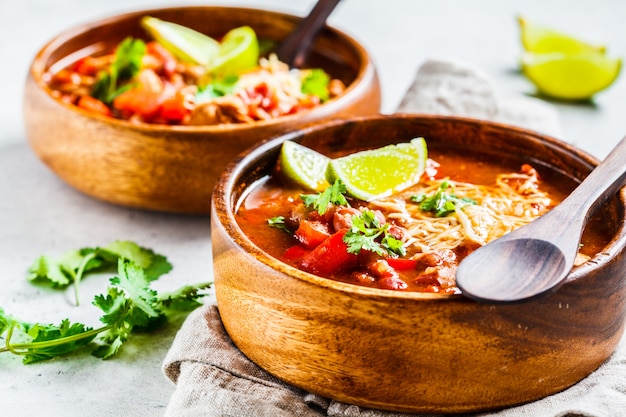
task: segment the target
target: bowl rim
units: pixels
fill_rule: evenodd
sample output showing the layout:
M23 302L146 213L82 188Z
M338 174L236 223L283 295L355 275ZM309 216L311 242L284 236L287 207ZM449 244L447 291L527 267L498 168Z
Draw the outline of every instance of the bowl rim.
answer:
M482 124L496 129L514 131L540 138L544 143L573 154L595 167L599 162L595 157L571 144L550 136L528 129L503 123L461 116L395 113L389 114L349 117L306 126L279 136L265 140L260 145L245 150L229 163L216 183L212 198L211 213L211 222L219 222L221 227L235 245L264 265L296 279L332 290L349 293L355 296L404 299L408 300L459 301L472 301L461 294L451 294L393 291L350 284L318 276L298 269L287 264L272 256L252 242L239 225L234 214L248 193L262 177L247 185L237 201L233 201L237 182L247 169L257 163L269 151L275 150L282 142L300 137L314 131L328 129L347 123L383 119L396 120L410 118L415 118L452 121L469 124ZM606 246L583 264L572 269L562 285L584 278L588 274L603 267L619 252L626 249L626 186L620 190L618 199L623 220ZM227 225L221 220L226 218ZM211 224L212 229L217 225Z
M354 79L346 88L343 94L305 112L252 123L189 126L185 125L175 125L140 123L136 123L93 113L68 103L63 102L53 97L43 77L49 67L46 62L48 57L64 43L85 31L118 21L144 15L185 9L192 10L228 9L234 11L261 12L296 22L304 17L276 10L245 7L218 5L189 5L187 6L173 6L144 9L139 9L119 14L115 14L74 25L62 31L46 42L36 53L29 66L28 74L39 88L51 99L59 105L71 111L75 111L85 117L107 123L120 128L128 128L140 131L152 132L164 130L181 133L219 133L225 131L243 131L259 127L270 127L291 121L303 116L317 113L323 111L332 114L339 110L344 101L349 100L363 88L363 81L376 75L377 71L372 57L361 43L353 37L340 29L326 24L323 29L345 40L358 56L361 63ZM70 57L81 50L77 50L69 54L65 58Z

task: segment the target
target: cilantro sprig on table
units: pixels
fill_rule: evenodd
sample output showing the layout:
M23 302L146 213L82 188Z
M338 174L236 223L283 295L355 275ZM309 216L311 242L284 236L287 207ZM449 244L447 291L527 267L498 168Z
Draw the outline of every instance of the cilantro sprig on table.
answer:
M436 217L443 217L447 216L455 211L457 207L461 207L467 205L473 205L477 204L476 201L466 197L459 197L454 194L454 185L445 179L431 196L424 194L415 195L409 199L413 202L418 203L421 210L434 213Z
M97 248L87 248L69 253L57 260L47 257L40 257L34 264L37 268L31 272L30 279L45 282L54 287L67 287L77 277L68 272L78 264L83 265L83 272L96 271L113 261L117 266L117 275L109 279L109 284L105 292L94 297L92 304L104 312L100 319L102 326L94 328L64 319L58 325L42 323L31 323L17 318L0 309L0 336L5 337L0 352L9 352L24 356L23 362L27 364L65 355L90 346L94 356L105 359L115 356L134 330L152 330L161 326L177 312L188 312L201 305L200 299L206 295L203 290L210 288L210 283L184 286L174 291L161 294L149 287L151 283L173 268L165 257L131 242L117 241L103 249ZM83 261L78 260L80 253Z

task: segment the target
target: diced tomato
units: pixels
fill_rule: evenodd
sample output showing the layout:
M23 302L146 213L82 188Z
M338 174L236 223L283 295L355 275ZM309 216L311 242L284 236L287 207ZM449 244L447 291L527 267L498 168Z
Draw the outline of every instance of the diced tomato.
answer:
M100 114L111 117L112 113L109 107L103 102L97 99L90 96L81 96L77 103L77 106L86 110L90 112Z
M176 71L177 65L177 61L173 54L170 52L160 44L157 42L153 41L146 44L146 49L147 53L156 57L157 57L162 64L162 68L163 72L166 76L171 77Z
M178 93L173 96L164 100L161 106L160 114L162 118L168 121L179 122L183 120L190 112L190 110L187 106L186 101L187 100L184 94Z
M159 113L164 97L162 93L148 90L143 88L134 88L123 93L116 97L113 102L113 107L119 110L139 115L146 119L150 119Z
M391 258L386 258L387 262L390 266L399 271L415 269L417 265L417 261L413 259Z
M300 265L303 270L322 276L328 276L331 272L347 268L353 265L357 262L358 256L347 252L348 245L343 241L343 237L348 229L344 229L337 232L326 239L301 260Z
M88 56L83 58L76 62L74 66L74 70L80 74L84 75L95 76L100 69L100 60L90 56Z
M378 281L379 287L383 289L398 290L403 290L408 287L407 283L403 281L403 280L396 276L386 277L382 278Z
M289 261L299 261L303 259L306 255L310 253L310 250L299 244L298 244L289 248L285 251L283 255L283 259Z
M307 248L312 249L320 244L331 235L330 234L327 224L317 221L303 220L299 222L299 226L295 233L295 236L298 241Z

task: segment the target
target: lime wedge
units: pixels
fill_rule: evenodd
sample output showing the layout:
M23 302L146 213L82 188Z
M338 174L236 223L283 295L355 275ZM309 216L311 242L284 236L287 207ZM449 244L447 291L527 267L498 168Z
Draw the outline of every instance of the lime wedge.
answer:
M409 143L385 146L377 149L362 151L329 161L326 173L326 180L332 184L337 179L343 180L348 192L353 197L366 201L370 201L388 196L417 183L424 172L426 166L427 154L426 141L422 138L415 138Z
M259 44L254 30L248 26L243 26L231 30L226 34L221 42L218 52L206 69L215 76L223 76L234 75L258 65L259 55Z
M157 18L149 16L144 16L141 20L141 25L156 41L160 43L180 60L199 64L207 66L219 52L220 45L217 41L210 37L187 27L174 23L161 20Z
M603 54L589 52L576 54L552 53L543 54L525 53L522 57L522 71L535 85L541 94L559 99L570 100L585 100L590 98L596 93L610 86L617 78L621 69L621 59L609 57Z
M308 189L321 192L329 185L326 180L325 175L326 169L330 159L327 157L309 148L291 141L285 141L282 146L279 161L281 169L285 176L297 184Z
M537 23L528 20L522 17L517 18L520 28L521 40L525 50L530 52L539 53L560 52L568 54L575 54L587 52L593 52L604 53L607 48L603 45L599 45L588 43L577 38Z

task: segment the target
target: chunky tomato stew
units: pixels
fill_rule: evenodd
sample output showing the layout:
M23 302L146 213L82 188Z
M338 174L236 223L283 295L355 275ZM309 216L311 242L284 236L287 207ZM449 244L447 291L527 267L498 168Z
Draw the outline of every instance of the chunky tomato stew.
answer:
M247 66L222 65L217 72L206 65L181 58L165 44L157 41L127 38L112 50L82 58L60 71L47 73L44 78L55 97L61 101L75 105L92 113L138 123L178 125L214 125L240 123L250 123L273 119L310 110L326 101L343 94L345 86L341 80L333 79L322 69L294 69L282 62L273 53L266 57L259 55L257 45ZM258 42L252 32L253 41Z
M339 183L331 184L321 195L300 189L290 184L277 172L251 190L237 212L238 223L249 238L259 247L287 264L322 277L364 286L391 290L454 294L461 292L455 285L455 271L461 260L474 249L541 215L560 201L573 184L557 186L559 181L545 181L533 166L517 162L488 160L477 156L431 150L428 169L418 184L391 197L369 202L360 201L343 195ZM603 247L609 240L599 221L584 236L578 262L583 263Z

